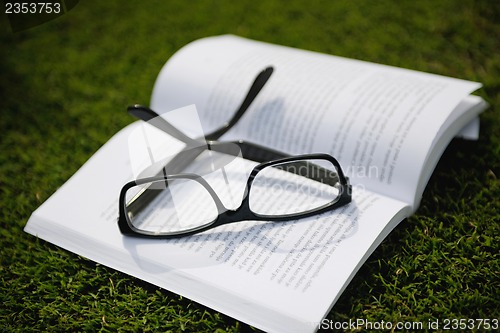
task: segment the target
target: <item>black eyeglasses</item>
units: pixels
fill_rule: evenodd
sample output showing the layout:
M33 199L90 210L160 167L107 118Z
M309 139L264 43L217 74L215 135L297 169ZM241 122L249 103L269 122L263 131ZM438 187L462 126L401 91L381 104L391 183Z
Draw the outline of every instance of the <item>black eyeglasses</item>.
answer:
M153 170L162 170L157 175L138 179L125 184L120 193L118 226L123 234L146 237L172 238L190 235L230 223L248 220L265 221L284 221L307 217L329 211L351 202L351 187L337 160L328 154L311 154L296 156L291 156L248 142L220 142L212 140L203 141L190 138L146 107L134 106L128 109L132 114L150 122L156 127L186 143L186 147L168 163L153 166ZM234 125L248 107L270 76L273 69L261 72L256 80L260 88L255 89L255 82L234 118L220 129L208 135L209 138L217 138ZM267 76L262 81L262 72ZM186 168L195 172L185 172Z

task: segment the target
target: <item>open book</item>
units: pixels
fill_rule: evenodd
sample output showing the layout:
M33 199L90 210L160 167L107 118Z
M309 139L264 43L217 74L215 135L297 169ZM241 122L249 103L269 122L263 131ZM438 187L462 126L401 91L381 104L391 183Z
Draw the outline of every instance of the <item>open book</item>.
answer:
M141 122L133 123L115 135L68 181L33 214L26 225L25 231L80 255L182 295L263 330L274 332L314 332L365 260L399 222L416 210L427 182L442 153L452 138L458 135L474 139L478 134L478 114L488 106L480 97L469 95L482 85L477 83L257 42L233 36L220 36L198 40L184 47L169 60L160 73L153 90L151 108L162 113L195 103L203 131L208 132L228 120L243 98L257 72L270 65L275 69L272 77L236 126L223 136L222 140L244 139L291 154L324 152L336 157L349 177L353 188L352 203L330 213L290 222L271 223L250 221L231 224L189 237L170 240L141 239L123 236L117 227L118 197L121 187L134 178L129 147L130 137ZM170 119L176 126L192 137L200 137L199 130L187 116Z

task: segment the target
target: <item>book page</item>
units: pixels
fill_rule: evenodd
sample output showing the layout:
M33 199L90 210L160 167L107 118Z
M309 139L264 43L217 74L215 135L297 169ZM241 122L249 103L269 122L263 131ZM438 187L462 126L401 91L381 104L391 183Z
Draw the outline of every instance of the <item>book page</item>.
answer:
M420 177L429 153L443 125L465 97L481 86L477 83L290 48L252 41L233 36L207 38L191 43L172 57L163 69L155 86L151 103L153 108L162 112L195 102L206 133L227 121L237 109L256 74L268 65L274 66L275 72L246 114L223 139L243 139L269 146L293 154L316 152L326 152L337 158L353 183L379 193L397 198L413 205L420 193L419 189ZM177 126L192 134L189 122L178 119ZM461 122L464 126L481 111L477 110ZM461 108L461 117L468 108Z
M32 215L25 229L29 233L83 256L189 298L269 332L288 331L313 332L361 265L383 239L409 212L407 204L367 191L358 190L354 194L352 203L330 213L299 220L277 223L248 221L230 224L193 236L170 240L145 239L123 236L117 227L118 197L122 186L134 177L130 151L127 142L141 123L134 123L120 132L104 145L85 165ZM236 179L232 186L236 186L240 180Z

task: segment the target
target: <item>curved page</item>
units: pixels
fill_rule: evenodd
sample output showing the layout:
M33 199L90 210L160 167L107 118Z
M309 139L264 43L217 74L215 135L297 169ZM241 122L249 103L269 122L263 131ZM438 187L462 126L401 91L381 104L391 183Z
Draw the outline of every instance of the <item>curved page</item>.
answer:
M255 75L266 66L272 65L275 69L271 79L238 124L225 138L250 140L293 154L315 152L328 152L340 161L353 183L371 190L415 205L421 193L422 175L428 156L442 132L442 127L451 125L446 122L459 104L473 91L481 87L478 83L285 47L263 43L232 36L221 36L202 39L185 46L169 60L161 72L155 85L151 103L154 108L163 112L189 104L196 104L205 132L220 126L230 118L241 102ZM479 112L467 113L469 108L458 108L459 114L455 114L457 119L465 115L468 123ZM178 119L177 125L190 134L194 133L188 120ZM461 129L454 128L453 138Z

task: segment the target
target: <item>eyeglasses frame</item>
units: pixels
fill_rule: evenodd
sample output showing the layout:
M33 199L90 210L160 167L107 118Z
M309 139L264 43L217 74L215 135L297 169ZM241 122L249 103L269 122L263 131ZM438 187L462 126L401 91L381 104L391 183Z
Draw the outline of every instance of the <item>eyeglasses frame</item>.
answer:
M321 153L285 157L266 162L260 163L253 168L247 180L242 202L238 208L234 210L227 209L211 186L199 175L188 173L184 173L162 176L148 177L131 181L124 185L120 193L119 200L119 212L118 225L122 234L150 238L160 238L165 239L183 237L206 231L230 223L245 221L256 221L279 222L294 220L308 217L330 211L347 204L351 201L351 196L352 188L347 177L344 174L338 161L330 155ZM257 214L250 209L249 193L253 182L258 173L263 169L271 166L289 162L308 160L319 159L327 160L333 164L339 177L340 191L339 196L332 202L308 211L277 216ZM152 182L173 180L174 179L188 179L196 181L204 187L211 196L216 206L218 214L215 220L202 226L182 231L167 233L164 234L146 231L135 228L130 221L126 213L126 192L134 186L146 184ZM251 144L253 150L261 147ZM249 143L237 142L241 145L249 145Z
M337 160L328 154L311 154L296 156L290 156L279 151L241 140L236 142L220 142L216 140L224 134L238 122L270 78L274 70L273 66L268 66L258 74L254 80L243 101L231 119L221 127L208 134L204 138L206 145L199 139L192 139L179 130L148 107L140 105L135 105L128 107L128 112L135 117L147 122L177 139L186 143L188 148L184 151L185 157L179 161L175 159L162 168L163 176L147 177L131 181L124 185L119 195L119 211L118 224L121 232L126 235L159 238L171 238L187 236L226 224L245 220L270 221L283 221L306 217L325 212L344 205L350 202L352 189L348 179L344 174ZM291 161L307 160L312 158L327 159L334 165L337 170L341 187L339 196L337 200L313 210L305 212L280 216L259 215L250 210L249 199L249 190L257 174L266 167ZM192 230L160 235L156 233L141 231L134 227L130 222L125 212L125 197L127 190L134 186L145 184L152 181L166 181L179 178L196 180L207 189L216 204L219 216L209 224ZM189 162L194 160L204 149L219 151L226 143L237 144L240 148L244 158L263 163L254 167L247 181L242 203L237 210L227 210L215 192L210 186L200 175L185 173L179 173ZM166 173L167 169L176 173Z

